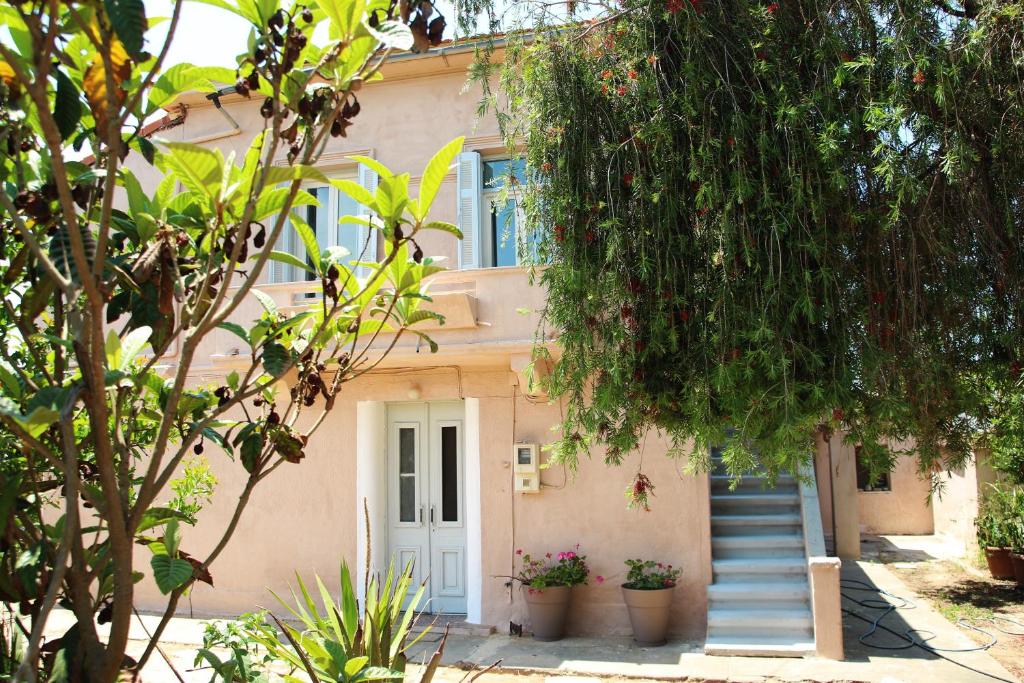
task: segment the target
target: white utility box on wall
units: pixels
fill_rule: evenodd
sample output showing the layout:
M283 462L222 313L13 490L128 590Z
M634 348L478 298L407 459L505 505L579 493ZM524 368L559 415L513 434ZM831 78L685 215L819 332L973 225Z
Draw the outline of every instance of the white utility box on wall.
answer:
M537 493L540 489L539 449L537 444L530 444L516 443L513 448L514 491L524 493Z

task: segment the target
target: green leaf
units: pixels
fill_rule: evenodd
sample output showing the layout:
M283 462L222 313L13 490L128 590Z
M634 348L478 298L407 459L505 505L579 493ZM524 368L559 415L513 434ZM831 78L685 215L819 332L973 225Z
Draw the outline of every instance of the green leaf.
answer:
M330 181L321 171L312 166L297 164L289 166L273 166L267 172L265 183L268 186L295 180L314 180L325 184Z
M266 371L275 378L283 375L290 362L290 356L287 350L284 346L277 342L272 341L265 345L263 353L263 365Z
M173 65L159 77L149 92L149 106L155 109L168 106L183 93L187 91L214 92L217 88L214 81L226 84L233 83L235 79L233 70L221 67L200 67L186 63Z
M257 289L252 289L251 292L257 299L268 314L275 318L278 316L279 311L276 303L271 296Z
M104 0L104 4L111 23L117 35L129 53L134 56L139 55L142 51L144 34L148 26L143 0Z
M168 151L161 155L161 160L181 181L185 186L194 191L212 197L219 188L223 172L224 159L218 152L189 143L180 142L164 143Z
M359 657L353 657L346 662L344 669L344 673L347 678L353 678L369 663L369 657L365 656L361 656Z
M181 533L180 526L177 519L172 519L167 522L163 539L168 555L172 557L176 556L181 540Z
M134 359L146 346L152 333L152 327L144 326L132 330L122 341L114 329L109 330L105 345L105 351L107 366L110 370L125 371Z
M366 7L366 0L320 0L320 6L326 13L329 23L329 38L334 39L349 39L361 23Z
M290 188L278 187L263 190L255 205L251 220L259 221L268 216L281 212L284 208L290 192ZM305 205L320 205L314 196L304 190L300 190L296 194L289 209Z
M463 239L463 233L456 225L441 221L431 221L424 225L422 229L439 230L455 235L459 239Z
M330 184L356 201L361 205L372 208L377 204L374 195L366 188L354 181L346 179L331 179Z
M347 158L367 166L377 172L380 179L393 177L394 174L383 164L375 159L361 155L352 155Z
M167 594L182 586L192 578L193 570L191 563L183 559L173 558L168 555L154 555L150 561L153 572L154 578L161 593Z
M62 140L68 139L76 130L82 114L82 105L77 88L62 69L55 69L55 75L57 83L53 114Z
M12 420L33 437L38 437L52 424L60 418L60 403L53 402L48 405L46 400L42 397L50 395L39 391L29 404L29 411L27 415L22 414L18 406L7 397L0 396L0 415L5 416ZM61 389L56 390L64 393Z
M313 272L308 263L289 253L275 250L268 255L268 259L297 267L308 272ZM251 258L258 258L258 256L254 256Z
M183 521L188 521L187 516L180 512L171 508L163 507L155 507L147 510L143 515L136 533L145 531L157 526L164 524L173 519Z
M235 334L248 344L250 344L248 333L238 324L231 322L225 322L218 325L218 328L226 330Z
M240 453L240 458L243 466L247 472L252 473L255 469L257 463L262 451L264 440L262 434L257 431L253 431L241 442Z
M421 220L427 215L444 179L448 174L453 162L461 151L466 137L460 136L447 144L438 151L428 163L424 170L420 186L419 205L419 213L417 217Z
M302 219L295 214L290 215L290 222L304 245L307 257L312 264L315 272L321 273L321 257L319 245L314 230Z

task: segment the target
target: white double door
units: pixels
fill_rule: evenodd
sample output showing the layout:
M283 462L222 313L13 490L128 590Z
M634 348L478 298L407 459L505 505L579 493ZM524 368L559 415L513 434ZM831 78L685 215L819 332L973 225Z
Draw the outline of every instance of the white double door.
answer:
M463 401L389 404L388 409L387 517L389 554L401 569L412 561L414 584L426 581L427 611L436 613L461 614L466 612L466 545L464 465L464 406Z

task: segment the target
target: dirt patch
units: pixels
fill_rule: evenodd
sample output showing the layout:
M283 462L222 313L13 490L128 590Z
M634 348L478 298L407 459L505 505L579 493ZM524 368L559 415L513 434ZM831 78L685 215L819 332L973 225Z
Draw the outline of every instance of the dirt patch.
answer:
M910 561L894 553L882 553L879 559L917 594L926 600L945 617L954 623L960 621L987 633L965 629L966 634L981 645L992 641L988 633L997 638L997 643L987 651L1018 679L1024 681L1024 589L1018 589L1014 582L994 580L977 568L948 560Z

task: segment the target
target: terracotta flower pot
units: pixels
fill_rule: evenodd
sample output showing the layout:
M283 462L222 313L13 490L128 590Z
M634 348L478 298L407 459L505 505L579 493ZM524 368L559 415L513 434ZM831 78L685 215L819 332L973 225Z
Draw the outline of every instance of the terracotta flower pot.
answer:
M663 645L666 641L666 636L674 587L650 590L632 589L622 586L624 600L627 607L632 627L634 640L639 644L645 646L654 646Z
M1010 557L1012 564L1013 574L1019 587L1024 587L1024 553L1017 553L1010 553Z
M986 560L992 577L998 579L1014 579L1014 570L1010 556L1010 552L1009 548L986 547L985 552Z
M524 586L523 591L524 598L527 604L533 638L540 641L556 641L561 639L564 635L566 621L571 598L571 587L565 586L550 587L542 589L535 589Z

